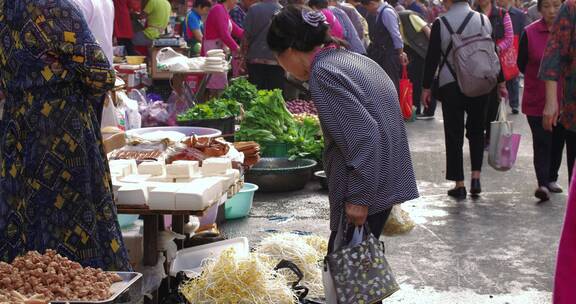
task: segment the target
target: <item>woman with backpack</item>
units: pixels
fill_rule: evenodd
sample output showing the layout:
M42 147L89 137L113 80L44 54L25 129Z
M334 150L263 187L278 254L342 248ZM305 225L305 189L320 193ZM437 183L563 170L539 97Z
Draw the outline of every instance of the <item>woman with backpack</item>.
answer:
M429 104L432 96L431 86L439 89L435 91L435 97L442 101L446 147L447 179L455 182L455 187L447 192L449 196L461 200L467 198L467 192L464 181L463 158L464 130L469 141L472 170L472 178L470 192L474 197L482 192L480 181L484 150L484 127L485 113L489 100L489 94L501 79L499 62L495 50L494 43L491 38L492 28L488 17L472 10L470 6L466 0L445 0L444 3L448 11L443 17L439 18L433 23L424 72L422 100L425 105ZM466 48L473 47L472 51L478 51L479 56L469 58L470 62L455 61L457 57L453 57L454 53L464 48L453 46L461 41L453 41L453 36L466 37L480 37L478 44L469 44ZM466 74L466 69L471 70L470 67L474 67L482 72L490 81L474 80L472 74ZM490 55L490 61L482 61L486 53ZM503 81L500 87L505 89Z
M484 14L489 18L492 29L492 37L496 44L498 54L514 46L514 30L512 20L506 10L497 6L493 0L477 0L476 12L477 11ZM490 142L491 123L496 120L498 113L500 97L507 97L507 91L500 87L500 91L505 93L498 95L499 90L495 88L489 96L489 101L486 110L485 129L486 133L485 140L485 145L488 146ZM505 88L505 83L503 85Z

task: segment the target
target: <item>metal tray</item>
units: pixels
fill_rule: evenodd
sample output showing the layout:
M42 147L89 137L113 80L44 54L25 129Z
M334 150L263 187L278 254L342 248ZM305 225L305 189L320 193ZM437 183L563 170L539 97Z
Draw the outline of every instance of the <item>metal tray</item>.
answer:
M114 272L122 278L121 282L114 283L110 288L112 295L111 297L105 300L99 301L52 301L48 303L52 304L62 304L91 303L113 303L133 285L142 278L142 274L134 272ZM142 292L138 289L138 293Z

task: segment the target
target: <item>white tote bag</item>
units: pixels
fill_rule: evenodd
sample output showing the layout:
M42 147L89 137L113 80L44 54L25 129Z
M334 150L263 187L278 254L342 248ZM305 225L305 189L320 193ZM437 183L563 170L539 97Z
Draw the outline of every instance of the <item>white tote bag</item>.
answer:
M491 123L491 140L489 150L488 162L491 167L499 171L507 171L511 169L515 163L520 141L520 135L513 132L513 122L507 119L507 102L502 101L499 108L499 112L497 120Z

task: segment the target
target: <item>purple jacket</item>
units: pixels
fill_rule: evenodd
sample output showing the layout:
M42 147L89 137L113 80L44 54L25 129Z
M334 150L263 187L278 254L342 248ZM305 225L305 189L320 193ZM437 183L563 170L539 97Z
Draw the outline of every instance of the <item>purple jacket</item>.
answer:
M522 112L529 116L543 116L543 112L546 101L545 96L545 82L538 78L538 74L550 31L542 18L526 27L520 42L518 58L518 65L521 71L525 76L525 83L522 104ZM558 91L559 103L562 98L562 86L559 85Z

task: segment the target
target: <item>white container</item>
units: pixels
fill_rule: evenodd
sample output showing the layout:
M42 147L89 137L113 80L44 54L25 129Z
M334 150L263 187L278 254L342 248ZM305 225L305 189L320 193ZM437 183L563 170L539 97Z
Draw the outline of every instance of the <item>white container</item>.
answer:
M212 243L178 251L175 258L170 267L170 275L175 277L178 272L183 271L192 276L196 276L201 273L201 266L203 261L208 258L218 258L221 253L230 248L234 248L235 252L238 257L248 257L250 251L249 247L248 238L243 237Z

